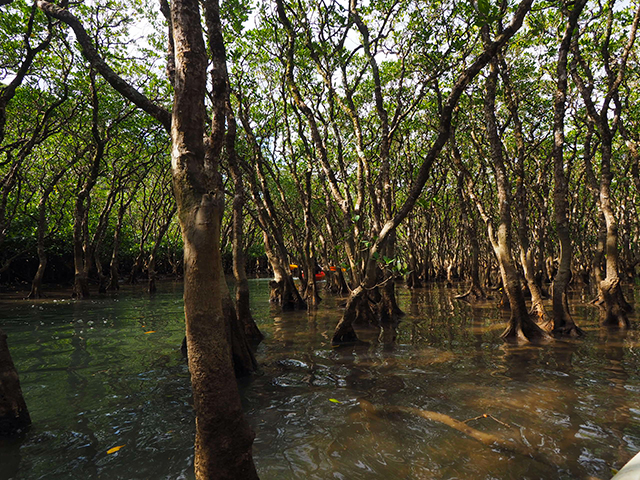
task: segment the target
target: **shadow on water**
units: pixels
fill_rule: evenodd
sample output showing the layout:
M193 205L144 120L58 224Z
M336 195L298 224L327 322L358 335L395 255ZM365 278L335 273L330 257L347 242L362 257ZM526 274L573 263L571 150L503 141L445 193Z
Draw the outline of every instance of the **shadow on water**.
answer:
M331 336L341 312L338 299L327 297L317 312L279 312L268 305L268 283L261 280L251 281L253 316L267 337L257 350L262 373L241 383L244 405L255 432L254 456L262 479L440 479L607 478L640 448L640 361L638 331L616 332L599 328L596 309L584 305L587 295L572 304L577 322L589 333L584 339L558 342L542 347L512 347L499 340L506 318L493 302L472 305L452 299L456 292L447 288L398 289L400 306L407 314L397 327L397 340L392 346L376 343L332 349ZM192 478L194 419L190 404L189 375L178 350L184 334L180 287L163 284L153 298L131 289L87 301L4 301L1 314L34 424L19 441L0 443L0 479L65 478L151 479ZM521 444L535 453L529 455L486 445L443 423L421 418L415 411L437 412L488 434ZM409 407L413 413L375 414L361 407L361 399L380 408ZM125 445L115 453L107 453L111 448Z

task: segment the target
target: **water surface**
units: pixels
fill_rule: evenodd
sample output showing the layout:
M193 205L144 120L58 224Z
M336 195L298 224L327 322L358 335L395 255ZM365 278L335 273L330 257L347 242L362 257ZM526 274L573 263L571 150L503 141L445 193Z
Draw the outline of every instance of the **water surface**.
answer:
M607 332L598 327L598 310L585 305L588 295L575 295L572 307L577 322L587 331L587 338L540 347L508 347L499 339L506 317L490 303L478 308L453 300L456 290L434 287L413 292L398 287L400 303L407 314L400 326L396 346L376 345L331 349L330 337L340 314L337 300L327 297L318 313L279 313L269 306L266 280L251 281L253 313L266 338L257 354L263 372L240 385L248 417L256 432L254 455L261 479L552 479L607 478L640 449L640 342L637 329L624 333ZM85 301L61 300L0 300L0 320L7 335L33 421L31 429L18 441L0 443L0 479L77 478L131 479L192 478L194 418L190 403L189 375L178 349L184 333L180 284L163 284L153 297L132 289ZM519 441L536 453L535 458L487 446L443 424L408 414L381 415L364 412L358 402L363 399L377 406L405 406L442 413L482 431ZM632 292L640 306L640 288ZM115 454L107 450L123 445Z

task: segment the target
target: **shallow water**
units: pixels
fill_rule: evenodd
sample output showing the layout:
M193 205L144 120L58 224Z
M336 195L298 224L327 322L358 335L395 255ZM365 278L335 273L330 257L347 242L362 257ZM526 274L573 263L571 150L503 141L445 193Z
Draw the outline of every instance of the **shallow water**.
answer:
M240 385L248 417L255 430L254 456L261 479L549 479L608 478L640 449L640 339L636 328L624 334L609 333L598 328L597 309L583 305L588 296L576 296L572 307L577 321L588 333L584 339L540 347L515 348L505 346L498 337L504 327L504 314L489 304L478 309L451 299L456 290L435 287L414 292L398 287L400 305L408 313L399 327L397 345L331 349L330 338L340 313L335 300L327 297L321 309L309 317L306 312L281 314L269 307L267 281L251 281L253 314L267 338L257 353L263 372ZM34 425L20 441L0 443L0 479L71 478L133 479L192 478L194 418L191 408L188 371L178 350L184 332L180 285L164 284L153 298L132 289L86 301L58 300L29 301L0 299L0 321L7 334ZM534 457L487 446L449 427L409 414L378 415L360 409L360 398L379 406L405 406L442 413L482 431L518 441L534 452ZM640 305L640 289L635 288L636 305ZM117 453L107 454L110 448L123 445Z

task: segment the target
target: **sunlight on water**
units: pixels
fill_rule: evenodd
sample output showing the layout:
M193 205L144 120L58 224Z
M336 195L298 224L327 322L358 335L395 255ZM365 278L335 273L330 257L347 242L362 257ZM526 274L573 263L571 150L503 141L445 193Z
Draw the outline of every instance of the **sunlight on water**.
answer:
M506 316L490 303L476 308L452 299L456 289L432 288L411 292L399 286L400 304L407 314L400 326L396 345L389 347L377 344L336 349L330 347L331 334L340 314L336 299L326 298L318 312L281 313L269 306L267 281L251 281L254 316L267 338L257 351L262 374L240 382L246 411L256 434L254 455L261 479L494 479L607 478L640 448L640 348L637 328L625 333L605 332L598 327L597 311L579 300L573 308L577 322L588 332L587 338L540 347L508 347L499 340ZM67 478L150 479L192 478L194 417L191 409L188 370L178 351L184 332L180 285L164 284L154 298L133 290L80 302L68 300L2 301L0 313L34 424L22 440L0 443L0 479ZM421 410L439 413L518 445L520 450L508 450L486 445L442 423L427 420L414 413ZM385 413L384 408L411 407L413 413ZM370 403L376 411L361 408Z

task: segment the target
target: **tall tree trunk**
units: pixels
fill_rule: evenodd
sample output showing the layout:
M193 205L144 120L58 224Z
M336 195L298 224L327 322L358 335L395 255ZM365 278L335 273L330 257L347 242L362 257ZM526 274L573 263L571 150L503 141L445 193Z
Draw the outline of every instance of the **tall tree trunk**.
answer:
M47 263L47 255L45 247L45 233L47 228L46 213L46 206L48 195L47 191L45 191L38 205L38 228L37 251L39 262L38 268L32 282L32 286L28 298L42 298L43 294L42 295L41 287Z
M503 147L498 133L495 115L495 104L498 69L498 63L495 58L490 61L490 71L485 82L484 114L487 134L490 146L492 160L496 174L496 181L498 192L499 218L499 225L495 235L491 226L491 221L487 222L489 229L489 234L500 269L504 289L509 301L511 314L508 327L501 336L508 341L538 341L548 338L547 334L531 319L527 310L517 270L514 265L511 248L512 239L511 198L509 181L507 176L503 154ZM483 33L485 44L489 41L488 27L484 26Z
M471 251L470 272L470 286L466 293L456 296L457 299L466 299L471 298L472 301L485 300L487 297L481 285L479 275L479 259L480 251L478 239L476 217L472 216L467 205L468 199L465 195L463 187L464 181L462 170L458 178L458 193L461 210L461 220L468 236ZM462 164L460 153L455 141L455 131L452 129L451 141L452 145L452 154L454 158L454 162L460 167Z
M520 249L520 259L527 286L531 296L531 304L530 313L536 321L542 324L547 323L547 316L543 302L542 293L535 279L533 260L533 254L529 238L529 221L527 207L527 196L528 190L526 182L525 167L526 154L525 147L525 142L522 124L519 113L519 106L516 93L512 86L508 69L503 57L501 55L501 75L504 83L507 102L513 121L516 150L515 166L516 182L515 204L518 222L517 233Z
M5 437L11 437L15 436L26 429L31 423L30 416L23 396L17 371L12 360L8 347L7 340L7 335L0 328L0 438Z
M475 60L458 78L445 102L439 116L438 134L424 158L404 203L400 206L391 220L387 221L381 229L379 234L369 249L366 265L363 270L363 277L357 287L352 291L343 315L334 332L333 343L340 343L342 339L350 336L353 331L352 324L357 317L357 309L363 300L367 291L375 285L375 259L398 226L413 209L429 177L433 163L448 140L451 132L451 121L454 110L462 93L470 82L490 61L520 27L531 6L531 0L524 0L518 6L516 12L509 25L503 29L501 33L493 43L486 42L484 51ZM287 22L282 4L278 2L278 13L284 24ZM545 334L529 319L535 328L543 335ZM289 32L290 38L293 33Z
M312 195L311 183L312 173L312 166L311 162L305 174L304 217L305 232L304 241L304 251L306 278L306 286L304 296L309 311L317 309L321 299L318 290L315 277L317 261L315 256L315 252L312 244L313 240L312 235L312 213L311 209Z
M250 294L246 271L246 261L243 249L244 237L244 221L245 189L241 170L238 164L235 145L237 125L229 99L227 99L227 124L226 147L229 167L234 183L235 192L232 205L232 230L233 270L235 281L235 311L237 318L248 340L253 343L258 343L263 340L264 336L260 331L253 318L250 307Z
M200 2L193 0L172 0L170 8L171 55L175 62L174 100L171 114L145 97L119 77L99 56L89 36L77 19L66 10L42 0L37 0L38 7L69 24L74 30L85 57L117 91L154 117L172 134L172 177L184 247L184 303L187 346L196 420L195 457L194 463L196 479L258 479L251 453L253 434L244 417L231 358L229 323L223 312L223 297L229 293L222 291L220 241L220 229L223 210L223 194L219 172L220 149L223 142L226 89L226 80L222 72L227 66L219 16L219 6L216 0L203 0L209 34L215 40L210 42L213 94L210 98L213 115L212 129L206 147L204 142L206 79L208 62L202 32Z
M109 267L110 277L108 289L111 290L119 290L119 259L120 239L125 211L129 204L129 202L125 203L123 198L121 198L121 203L118 210L118 214L114 231L112 254Z
M200 21L199 1L191 0L173 0L171 4L171 21L175 46L175 75L174 104L171 129L173 182L184 245L184 299L187 345L196 417L195 474L197 479L257 479L251 452L253 434L244 417L232 362L228 323L223 311L223 300L227 292L223 292L220 247L220 230L223 208L223 193L216 178L223 130L225 104L218 99L224 86L220 73L225 54L219 24L217 1L205 1L205 12L216 28L215 42L211 42L215 93L212 135L205 150L203 142L205 119L205 105L207 59Z
M599 284L604 304L602 319L603 325L627 328L630 324L627 314L633 310L624 297L620 284L618 242L618 221L615 215L611 189L613 174L611 166L613 138L620 113L620 104L616 104L614 112L614 130L610 125L610 104L617 95L626 71L626 65L634 44L640 19L640 7L638 7L628 34L628 39L615 68L611 67L610 42L610 32L609 30L600 49L604 60L607 77L607 92L603 99L598 102L599 112L592 99L593 79L589 71L586 75L590 83L586 84L583 78L578 72L578 64L582 62L579 41L572 41L572 51L575 59L571 73L584 102L588 116L597 128L600 136L600 151L601 157L599 195L599 207L605 221L606 229L605 254L606 276ZM614 14L610 8L607 12L610 22Z
M74 283L73 296L76 298L85 298L90 296L89 290L87 270L85 264L85 222L86 214L85 195L82 191L76 200L76 206L74 214L73 245L74 271Z
M554 143L553 147L554 169L554 198L556 230L560 246L560 260L557 273L554 277L552 287L553 321L553 333L557 335L579 336L583 333L575 324L569 311L567 292L569 282L571 278L572 247L569 230L567 210L568 186L564 164L564 123L567 83L567 60L573 33L575 29L580 15L587 1L581 0L576 2L569 16L567 26L559 50L557 69L557 87L554 100Z

